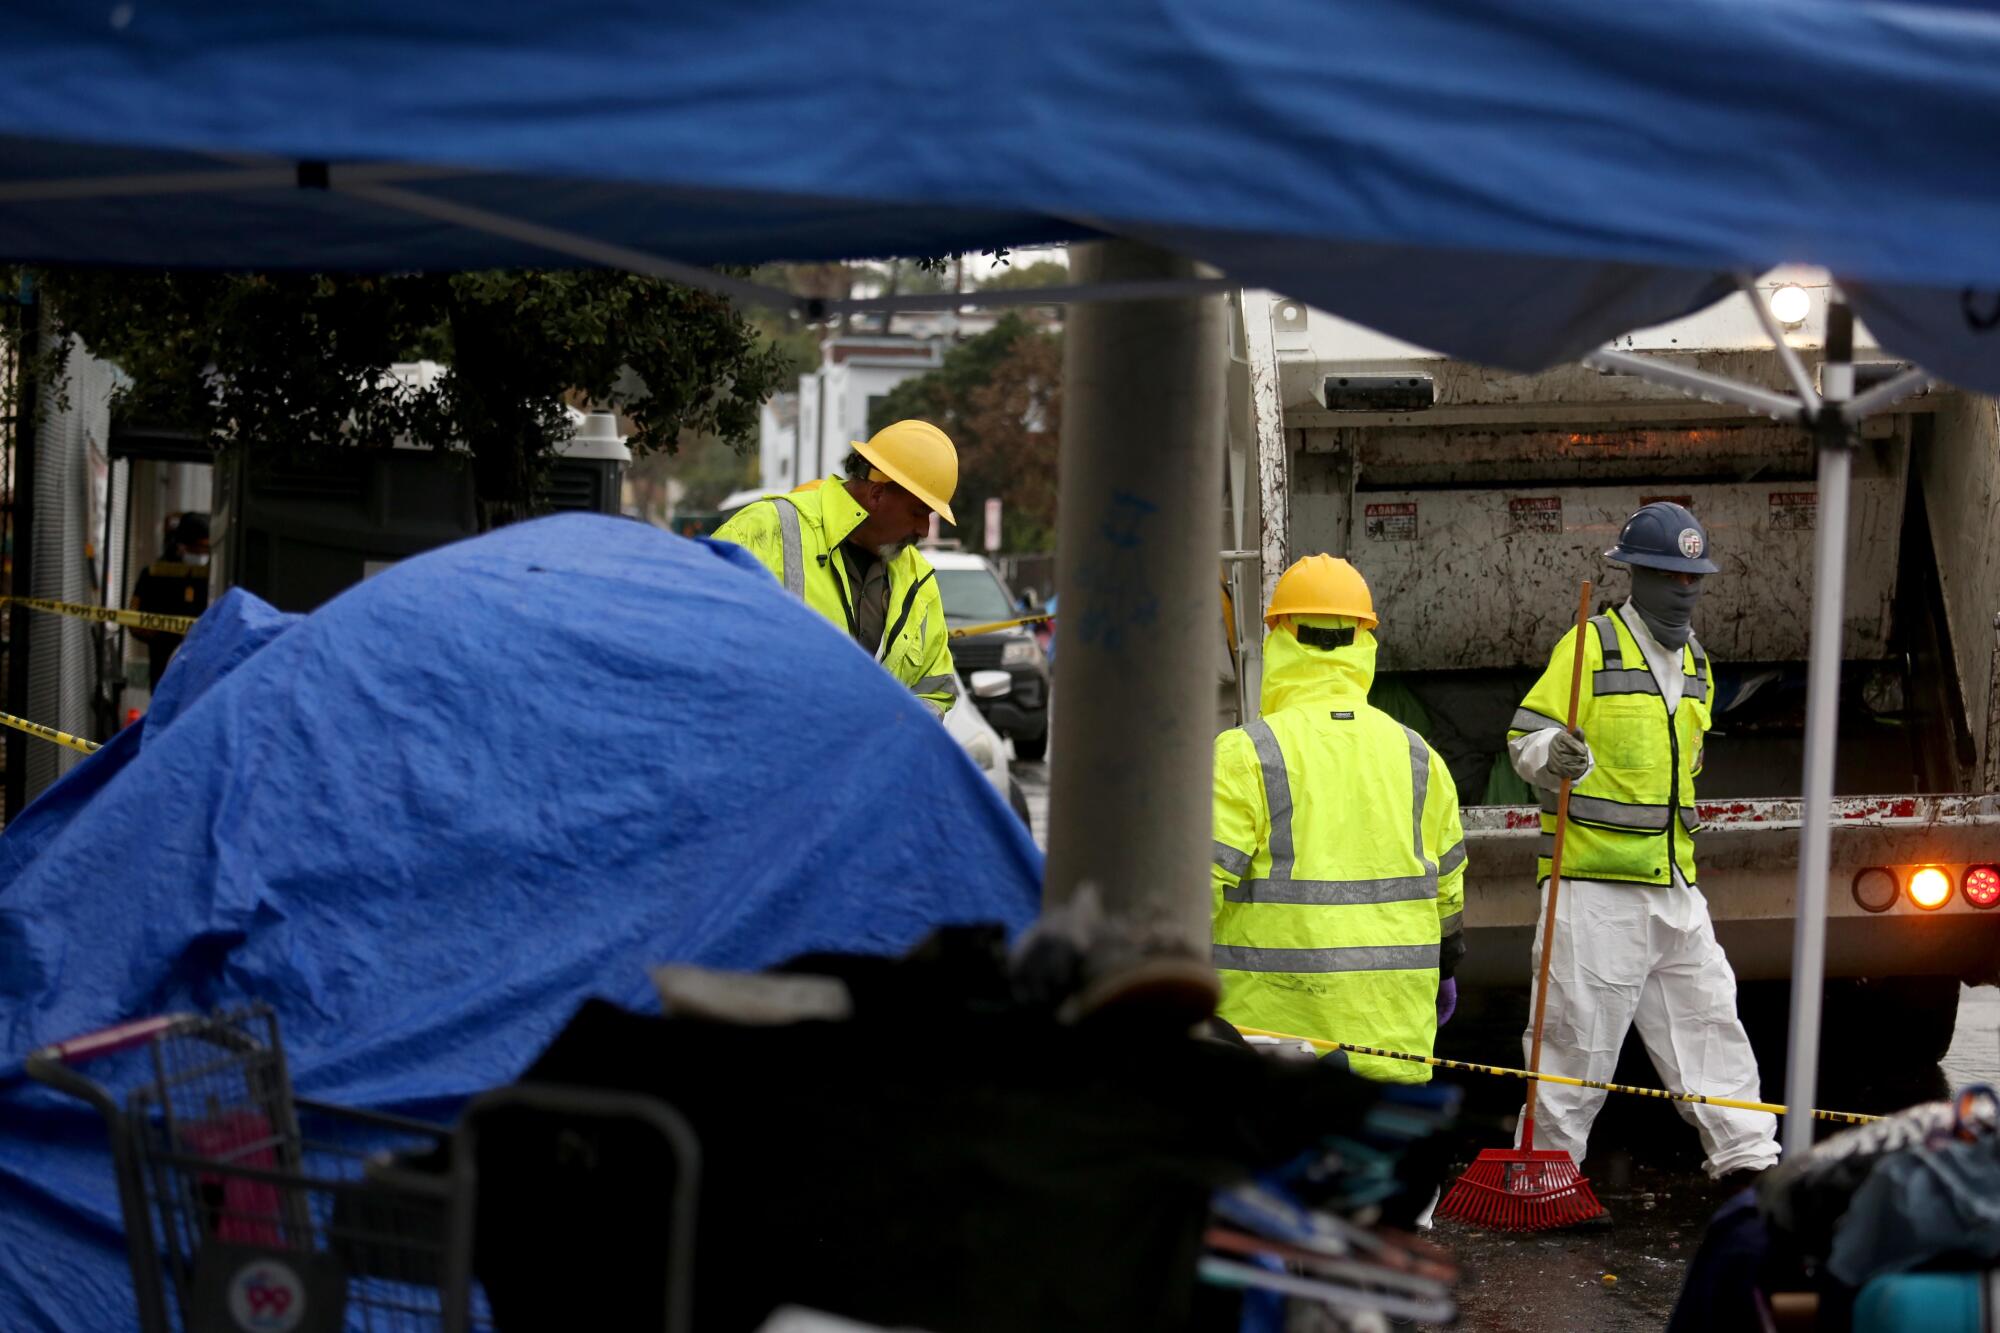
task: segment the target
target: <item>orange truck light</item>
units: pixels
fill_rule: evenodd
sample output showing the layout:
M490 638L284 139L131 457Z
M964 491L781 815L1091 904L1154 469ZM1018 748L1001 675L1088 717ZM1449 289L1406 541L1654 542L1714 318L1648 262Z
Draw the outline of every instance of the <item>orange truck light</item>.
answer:
M1975 865L1966 870L1961 887L1965 899L1975 907L1981 909L1993 908L2000 900L2000 868L1992 865Z
M1949 899L1952 891L1952 882L1950 876L1938 866L1923 866L1916 870L1910 878L1907 891L1912 902L1918 907L1927 911L1939 908Z

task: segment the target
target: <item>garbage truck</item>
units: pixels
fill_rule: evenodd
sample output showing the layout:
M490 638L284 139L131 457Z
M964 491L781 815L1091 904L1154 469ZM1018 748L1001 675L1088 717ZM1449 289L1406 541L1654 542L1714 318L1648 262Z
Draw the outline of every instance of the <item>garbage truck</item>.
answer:
M1369 579L1382 620L1376 702L1425 735L1448 762L1462 798L1468 843L1466 983L1524 986L1538 910L1536 799L1510 768L1505 743L1508 721L1574 616L1579 580L1595 580L1599 609L1624 600L1626 576L1602 559L1628 513L1656 498L1679 501L1703 519L1722 573L1708 578L1695 629L1716 667L1716 715L1698 795L1700 885L1737 974L1748 982L1788 978L1791 958L1813 543L1818 520L1814 441L1803 428L1576 364L1528 375L1447 359L1265 291L1241 291L1233 301L1223 559L1234 619L1236 717L1256 715L1258 610L1289 561L1318 550L1348 557ZM1938 385L1867 421L1854 460L1826 974L1860 998L1849 1009L1914 1058L1936 1060L1951 1039L1960 983L2000 980L2000 410L1992 400ZM1618 350L1787 390L1787 373L1751 300L1759 301L1815 376L1830 288L1823 273L1780 269L1720 306L1618 340ZM1857 392L1904 369L1857 331Z

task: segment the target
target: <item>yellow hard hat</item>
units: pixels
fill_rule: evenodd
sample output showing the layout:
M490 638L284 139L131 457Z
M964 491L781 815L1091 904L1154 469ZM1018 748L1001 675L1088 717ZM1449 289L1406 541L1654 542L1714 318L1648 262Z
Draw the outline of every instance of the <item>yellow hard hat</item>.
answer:
M947 522L956 523L949 504L958 480L958 458L952 442L940 428L922 420L906 419L882 428L866 442L852 442L852 447L882 475L870 479L885 479L904 487Z
M1374 629L1378 623L1368 586L1362 575L1348 561L1317 553L1296 561L1280 578L1264 617L1267 628L1274 627L1280 618L1289 615L1315 615L1352 617L1365 629Z

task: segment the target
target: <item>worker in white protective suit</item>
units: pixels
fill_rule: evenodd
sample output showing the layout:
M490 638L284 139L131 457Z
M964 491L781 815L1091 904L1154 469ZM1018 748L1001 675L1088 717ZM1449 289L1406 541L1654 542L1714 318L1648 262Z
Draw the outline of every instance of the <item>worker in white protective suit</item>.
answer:
M1632 593L1623 606L1589 621L1576 736L1565 729L1576 629L1557 645L1546 670L1513 719L1508 740L1513 767L1542 796L1542 836L1538 874L1546 894L1560 781L1573 781L1550 972L1542 1071L1603 1082L1612 1079L1626 1031L1635 1024L1666 1089L1761 1101L1759 1070L1737 1011L1734 973L1717 940L1696 875L1694 778L1700 772L1713 695L1711 663L1691 632L1703 578L1717 572L1702 524L1678 503L1654 502L1632 514L1606 558L1631 567ZM1732 1190L1779 1159L1775 1117L1771 1114L1681 1103L1677 1109L1700 1133L1709 1176ZM1603 1091L1545 1083L1538 1092L1537 1148L1563 1149L1581 1163ZM1533 963L1538 970L1544 941L1538 926Z

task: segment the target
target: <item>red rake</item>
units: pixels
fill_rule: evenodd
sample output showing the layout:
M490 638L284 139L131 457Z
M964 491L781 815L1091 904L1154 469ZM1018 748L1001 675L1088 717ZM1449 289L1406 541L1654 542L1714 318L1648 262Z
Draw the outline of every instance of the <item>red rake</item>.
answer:
M1520 1149L1484 1149L1436 1209L1438 1214L1502 1231L1538 1231L1573 1226L1599 1216L1605 1211L1569 1154L1562 1150L1537 1150L1527 1146ZM1524 1146L1532 1140L1524 1135Z
M1539 1083L1531 1078L1527 1087L1520 1149L1484 1149L1439 1204L1438 1214L1498 1230L1537 1231L1575 1225L1600 1216L1605 1210L1567 1151L1534 1149L1535 1106ZM1532 1076L1539 1070L1564 838L1572 783L1566 779L1560 783L1544 923L1529 1069ZM1581 586L1576 621L1568 729L1575 733L1592 584L1587 579Z

